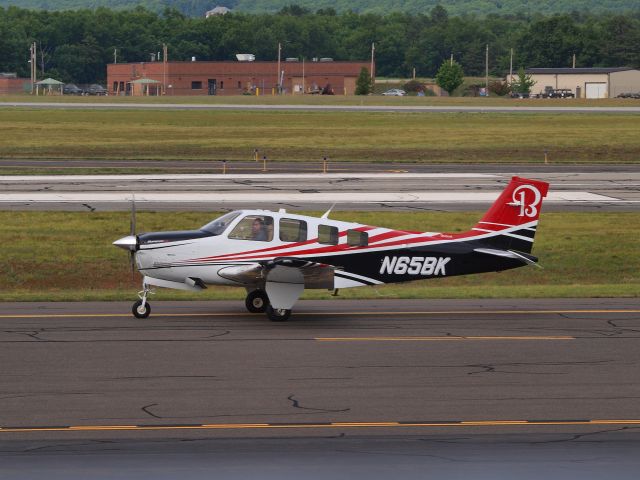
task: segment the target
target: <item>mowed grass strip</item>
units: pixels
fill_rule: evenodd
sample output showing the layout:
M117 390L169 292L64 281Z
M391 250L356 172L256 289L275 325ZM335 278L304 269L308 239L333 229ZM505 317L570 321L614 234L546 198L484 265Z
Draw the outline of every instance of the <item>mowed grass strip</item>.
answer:
M539 256L543 269L529 267L503 272L422 281L379 287L368 287L341 291L342 298L443 298L640 296L640 261L637 244L640 232L640 213L545 213L542 218L533 253ZM140 288L140 278L138 274L132 279L126 252L111 245L114 240L128 233L129 215L125 212L94 213L60 212L0 212L0 244L0 301L53 300L120 300L133 299ZM456 232L466 230L476 222L481 213L450 213L430 212L408 213L376 212L335 212L334 218L374 225L415 230ZM139 232L197 228L215 217L215 213L171 212L152 213L142 212L137 215ZM242 288L212 287L200 294L159 289L157 299L241 299L246 294ZM329 291L307 291L304 298L329 298Z
M113 159L250 160L256 147L273 162L284 161L316 162L327 154L333 163L359 161L403 161L427 163L457 162L472 163L541 163L547 149L551 163L634 163L640 161L640 116L623 114L574 114L436 113L182 111L158 111L132 110L122 111L1 109L0 114L0 156L7 158L53 159Z

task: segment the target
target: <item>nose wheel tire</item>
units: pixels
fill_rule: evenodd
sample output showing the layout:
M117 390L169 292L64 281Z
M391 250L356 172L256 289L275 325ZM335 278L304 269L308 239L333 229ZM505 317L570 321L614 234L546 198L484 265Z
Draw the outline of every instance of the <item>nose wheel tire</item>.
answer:
M270 304L266 309L266 313L269 320L276 322L283 322L288 320L291 314L291 309L274 309Z
M263 313L266 311L269 304L269 300L267 294L262 290L254 290L248 294L245 301L245 305L248 311L252 313Z
M143 307L143 300L139 300L134 303L132 307L132 311L133 315L137 318L142 319L149 317L151 310L150 304L147 302L145 302Z

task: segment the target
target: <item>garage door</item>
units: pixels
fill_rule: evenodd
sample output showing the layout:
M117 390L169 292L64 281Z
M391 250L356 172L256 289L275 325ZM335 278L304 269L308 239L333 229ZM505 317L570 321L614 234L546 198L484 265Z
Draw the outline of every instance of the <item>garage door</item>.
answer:
M586 83L585 88L585 92L586 98L590 99L605 98L607 97L607 92L606 83Z

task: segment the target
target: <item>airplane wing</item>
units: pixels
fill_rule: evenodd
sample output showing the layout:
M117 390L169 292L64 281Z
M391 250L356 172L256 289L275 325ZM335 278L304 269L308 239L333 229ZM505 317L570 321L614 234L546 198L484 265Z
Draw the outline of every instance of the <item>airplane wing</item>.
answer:
M280 257L267 261L227 267L217 273L224 278L246 285L254 285L263 283L271 304L274 308L283 309L291 309L302 293L304 288L325 289L334 289L334 266L291 257Z

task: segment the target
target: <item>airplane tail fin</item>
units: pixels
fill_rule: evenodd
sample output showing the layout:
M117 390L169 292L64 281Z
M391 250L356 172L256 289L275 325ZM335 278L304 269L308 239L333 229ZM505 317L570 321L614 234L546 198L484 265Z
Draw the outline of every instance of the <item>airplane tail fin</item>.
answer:
M497 235L491 235L482 241L494 248L530 253L532 248L543 200L547 194L550 185L546 182L518 177L514 177L498 198L473 229L474 231L490 233L495 231Z

